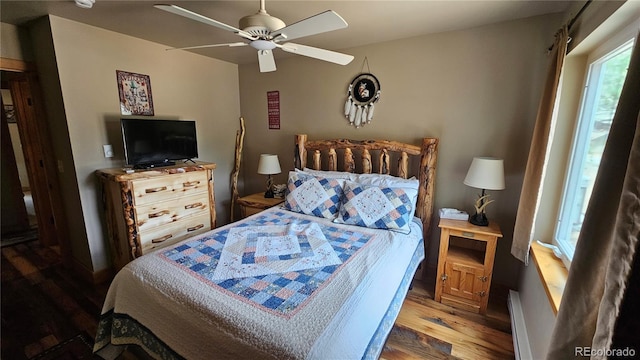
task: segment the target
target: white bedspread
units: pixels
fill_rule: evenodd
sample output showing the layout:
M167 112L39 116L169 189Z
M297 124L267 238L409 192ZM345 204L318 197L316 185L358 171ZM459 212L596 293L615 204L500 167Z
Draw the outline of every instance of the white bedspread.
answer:
M156 358L219 359L229 358L278 359L359 359L363 357L383 317L388 310L422 237L421 229L413 222L410 235L332 223L327 220L273 208L263 212L137 259L121 270L112 283L105 302L94 349L104 358L113 358L123 350L119 345L137 344Z

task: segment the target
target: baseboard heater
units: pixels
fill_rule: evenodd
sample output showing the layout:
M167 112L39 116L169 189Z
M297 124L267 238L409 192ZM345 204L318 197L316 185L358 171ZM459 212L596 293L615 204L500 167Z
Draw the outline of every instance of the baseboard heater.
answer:
M528 360L532 359L532 356L524 319L521 302L517 291L510 290L508 297L508 305L510 314L514 351L516 360Z

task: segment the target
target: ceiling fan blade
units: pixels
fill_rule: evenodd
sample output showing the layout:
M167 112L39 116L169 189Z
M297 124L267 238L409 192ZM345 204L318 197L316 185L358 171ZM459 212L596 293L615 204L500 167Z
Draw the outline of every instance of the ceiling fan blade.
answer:
M153 6L155 7L168 12L188 18L194 20L198 21L205 24L217 27L224 30L233 32L247 39L253 40L257 39L250 34L237 28L207 17L183 8L175 5L157 4Z
M214 44L205 45L174 48L170 48L166 50L181 50L198 49L202 48L219 47L225 46L232 47L236 47L245 46L249 45L249 44L242 42L238 42L234 43L216 44Z
M353 56L332 51L298 44L290 43L286 43L278 46L282 49L287 52L305 56L314 58L334 63L341 65L346 65L351 62L354 58Z
M260 72L269 72L276 71L276 66L275 61L272 50L258 50L258 63L259 61Z
M276 40L290 40L331 31L341 29L348 27L347 22L342 17L332 10L328 10L318 14L289 25L281 29L274 31L272 34Z

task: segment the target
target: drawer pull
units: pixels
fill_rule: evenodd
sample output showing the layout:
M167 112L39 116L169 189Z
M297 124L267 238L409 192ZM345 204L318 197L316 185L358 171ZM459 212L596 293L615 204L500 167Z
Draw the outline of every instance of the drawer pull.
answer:
M185 207L183 208L187 209L191 209L199 207L203 205L203 203L202 202L198 202L196 203L185 205Z
M201 182L199 181L190 181L192 182L187 182L183 183L183 187L192 187L197 185Z
M162 216L170 213L169 210L164 210L154 213L152 213L147 216L150 218L154 218Z
M165 186L161 186L163 187L159 187L153 188L145 189L145 193L153 193L167 190L167 187Z
M192 227L187 228L187 231L190 232L200 229L204 227L204 224L200 224Z
M473 238L475 234L472 232L462 232L462 235L466 237Z
M168 234L160 238L154 239L153 238L152 243L160 243L165 241L172 237L172 234Z

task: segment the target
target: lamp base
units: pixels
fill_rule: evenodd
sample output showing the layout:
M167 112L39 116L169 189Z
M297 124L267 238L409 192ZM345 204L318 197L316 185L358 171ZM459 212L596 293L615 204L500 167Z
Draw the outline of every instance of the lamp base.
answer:
M266 191L264 195L265 198L274 198L274 192L270 189Z
M477 213L469 218L469 222L474 225L479 226L488 226L489 222L484 212L480 213Z

